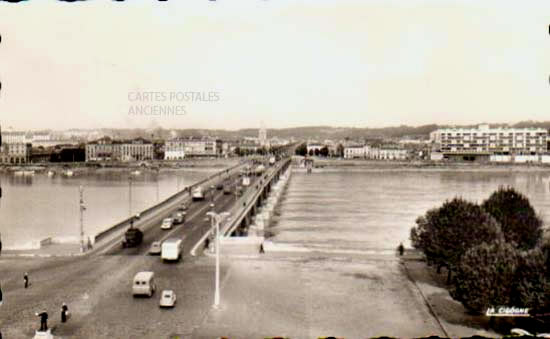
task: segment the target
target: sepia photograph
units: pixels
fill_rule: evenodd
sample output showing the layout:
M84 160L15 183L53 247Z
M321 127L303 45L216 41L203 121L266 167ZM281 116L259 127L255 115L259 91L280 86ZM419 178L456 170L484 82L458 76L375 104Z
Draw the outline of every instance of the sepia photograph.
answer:
M550 0L0 0L0 339L298 339L550 337Z

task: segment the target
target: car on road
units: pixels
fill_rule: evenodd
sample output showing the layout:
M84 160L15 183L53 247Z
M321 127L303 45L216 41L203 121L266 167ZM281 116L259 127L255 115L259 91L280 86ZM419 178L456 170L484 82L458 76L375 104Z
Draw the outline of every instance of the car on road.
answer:
M152 243L149 250L149 254L154 255L159 255L161 252L161 243L160 241L156 241Z
M184 212L175 212L173 216L174 223L180 224L184 223L185 219L185 215Z
M154 294L156 290L156 286L154 276L154 272L148 271L139 272L134 276L132 288L132 292L133 296L141 295L145 295L150 297Z
M222 182L220 182L216 185L216 189L219 190L223 190L224 186L224 183Z
M201 187L197 187L193 189L192 194L192 200L195 201L204 200L204 195L203 191Z
M173 224L173 219L171 218L164 218L161 225L161 229L166 230L168 230L172 228Z
M230 182L229 181L225 183L223 189L223 193L224 195L228 195L232 193L231 188Z
M160 297L159 306L162 307L174 307L176 302L176 295L173 290L163 290Z
M181 203L181 204L178 208L178 212L187 212L188 209L188 205L185 203Z

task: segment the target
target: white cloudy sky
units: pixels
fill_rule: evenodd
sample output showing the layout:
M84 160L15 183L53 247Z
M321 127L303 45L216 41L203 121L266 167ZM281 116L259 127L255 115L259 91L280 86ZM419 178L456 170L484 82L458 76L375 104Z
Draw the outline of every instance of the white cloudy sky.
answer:
M0 77L3 83L0 98L0 124L18 129L89 127L148 127L158 125L171 128L229 128L258 127L262 121L270 128L310 125L362 126L418 125L430 123L461 124L481 122L515 122L521 120L550 120L550 34L550 1L403 0L399 1L305 0L202 0L184 1L128 0L124 3L98 0L70 3L48 0L32 0L19 4L0 3ZM170 92L174 91L219 92L219 102L184 103L187 114L169 117L134 116L129 114L129 108L137 103L129 100L128 93L138 91Z

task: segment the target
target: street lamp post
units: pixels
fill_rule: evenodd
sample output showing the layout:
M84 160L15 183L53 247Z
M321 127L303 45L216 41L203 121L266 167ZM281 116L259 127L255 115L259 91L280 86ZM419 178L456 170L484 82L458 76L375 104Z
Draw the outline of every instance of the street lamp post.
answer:
M86 210L83 199L83 187L81 184L79 188L80 198L80 252L83 253L84 251L84 234L83 215L85 210Z
M129 201L128 199L129 207L129 215L131 218L132 214L132 180L131 173L128 178L129 182Z
M158 175L159 177L159 168L157 168L156 171L156 189L157 203L159 200L159 183L158 179L159 181Z
M222 218L228 216L230 213L226 212L219 214L212 211L207 213L207 215L211 216L212 223L212 227L216 226L216 240L215 244L216 248L216 261L215 282L215 286L214 307L218 309L220 302L220 282L219 284L220 276L220 258L219 260L220 252L219 227Z

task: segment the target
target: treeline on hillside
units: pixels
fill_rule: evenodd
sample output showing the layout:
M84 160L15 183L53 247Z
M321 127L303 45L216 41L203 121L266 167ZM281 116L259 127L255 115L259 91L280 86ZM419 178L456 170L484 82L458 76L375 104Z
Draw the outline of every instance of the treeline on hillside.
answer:
M461 127L468 128L475 127L479 124L454 126L446 125L429 124L415 127L404 125L392 127L376 128L358 128L319 126L311 126L290 128L274 129L267 129L267 134L269 138L274 137L289 139L293 137L300 140L304 140L313 139L321 141L328 139L335 140L343 140L347 138L354 140L369 138L400 138L406 136L427 138L431 132L439 128L454 127ZM246 137L258 137L258 128L251 128L236 130L235 131L219 129L166 129L158 127L147 129L101 129L104 133L121 138L128 138L143 137L149 139L153 137L156 139L168 139L175 136L215 136L225 140L237 140ZM541 122L529 121L523 121L512 125L504 124L488 124L492 127L514 127L518 128L531 127L536 127L550 129L550 121Z

